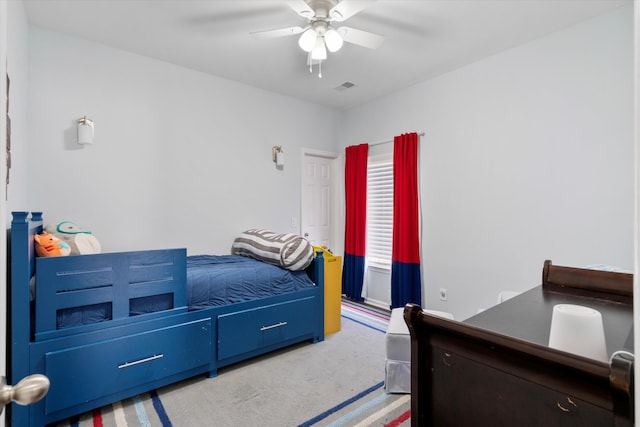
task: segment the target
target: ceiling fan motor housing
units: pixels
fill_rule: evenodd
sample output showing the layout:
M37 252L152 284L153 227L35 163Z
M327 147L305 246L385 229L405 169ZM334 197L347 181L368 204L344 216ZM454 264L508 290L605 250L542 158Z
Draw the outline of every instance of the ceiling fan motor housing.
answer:
M338 0L311 0L307 2L309 6L314 12L314 16L308 18L314 20L329 20L333 18L329 16L329 11L338 4ZM333 12L339 14L338 10Z
M312 21L311 26L316 33L320 36L324 35L328 29L329 25L326 21L320 20L316 20Z

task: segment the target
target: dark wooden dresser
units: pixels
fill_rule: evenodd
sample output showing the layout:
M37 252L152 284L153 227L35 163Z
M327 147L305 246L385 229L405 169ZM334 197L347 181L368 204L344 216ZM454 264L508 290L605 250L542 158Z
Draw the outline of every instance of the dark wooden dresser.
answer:
M634 422L633 405L633 357L627 354L633 352L633 313L632 300L633 278L631 274L555 266L547 260L543 268L542 284L462 322L456 322L427 314L417 305L407 305L403 313L411 334L411 392L412 426L546 426L632 426ZM589 359L547 347L553 309L556 304L576 304L594 308L602 314L610 363Z

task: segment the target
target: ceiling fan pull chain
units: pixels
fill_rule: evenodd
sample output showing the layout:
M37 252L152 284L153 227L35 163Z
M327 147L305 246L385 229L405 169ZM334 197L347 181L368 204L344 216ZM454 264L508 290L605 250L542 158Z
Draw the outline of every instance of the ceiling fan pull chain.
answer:
M320 61L319 64L319 72L318 77L321 78L322 78L322 61Z

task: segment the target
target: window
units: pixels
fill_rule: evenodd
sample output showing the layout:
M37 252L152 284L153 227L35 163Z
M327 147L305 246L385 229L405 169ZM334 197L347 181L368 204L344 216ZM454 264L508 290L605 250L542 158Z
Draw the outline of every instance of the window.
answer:
M368 166L367 213L366 259L368 265L391 270L391 265L393 221L393 163L391 155L369 157Z

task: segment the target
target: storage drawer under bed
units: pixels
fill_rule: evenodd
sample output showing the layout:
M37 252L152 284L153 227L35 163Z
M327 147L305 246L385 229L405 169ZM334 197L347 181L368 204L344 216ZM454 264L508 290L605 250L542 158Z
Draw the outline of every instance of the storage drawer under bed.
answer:
M211 318L198 320L92 344L51 352L45 354L45 363L46 375L51 379L51 391L45 399L46 413L51 413L119 391L208 364L211 359Z
M218 361L264 347L293 339L309 334L312 323L317 315L313 312L316 306L315 297L308 297L300 299L264 306L218 316Z

